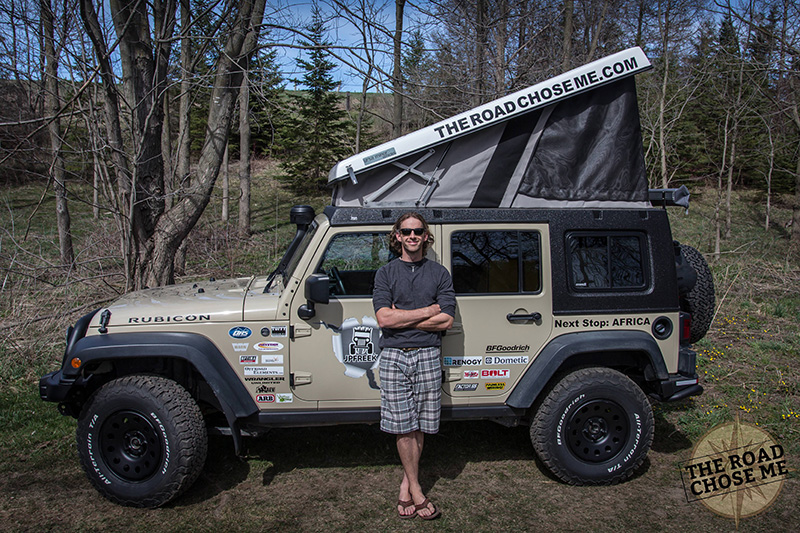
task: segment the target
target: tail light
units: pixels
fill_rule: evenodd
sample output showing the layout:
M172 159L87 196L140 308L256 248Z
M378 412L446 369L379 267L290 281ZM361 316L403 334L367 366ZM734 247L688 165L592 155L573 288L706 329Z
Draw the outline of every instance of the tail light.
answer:
M691 315L682 311L680 314L680 338L681 342L689 342L691 335Z

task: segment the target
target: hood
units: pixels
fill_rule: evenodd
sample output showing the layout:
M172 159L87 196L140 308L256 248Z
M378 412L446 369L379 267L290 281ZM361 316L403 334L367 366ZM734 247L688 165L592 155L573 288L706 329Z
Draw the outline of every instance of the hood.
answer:
M106 307L111 313L108 326L147 325L169 323L182 324L198 322L227 322L242 321L244 300L254 277L191 283L141 290L127 294ZM93 318L91 326L98 327L101 313L97 313Z

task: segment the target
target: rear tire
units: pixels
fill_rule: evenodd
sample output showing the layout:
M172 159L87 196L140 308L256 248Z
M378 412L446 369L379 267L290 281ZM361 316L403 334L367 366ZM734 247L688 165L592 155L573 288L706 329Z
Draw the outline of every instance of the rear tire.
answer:
M683 296L680 301L681 309L691 314L691 326L689 342L696 343L704 337L710 328L713 319L715 307L715 289L712 274L704 257L699 251L688 245L680 244L681 251L688 264L693 268L697 275L695 286Z
M203 417L196 403L187 390L174 381L159 376L133 375L111 381L96 391L83 408L77 424L76 440L81 463L90 481L103 496L118 504L137 507L158 507L171 500L190 486L203 470L207 452L207 435Z
M580 369L565 376L550 390L538 408L530 429L531 440L538 457L560 480L572 485L608 485L617 483L631 476L644 460L652 443L654 422L651 406L641 389L628 377L612 369L599 367Z

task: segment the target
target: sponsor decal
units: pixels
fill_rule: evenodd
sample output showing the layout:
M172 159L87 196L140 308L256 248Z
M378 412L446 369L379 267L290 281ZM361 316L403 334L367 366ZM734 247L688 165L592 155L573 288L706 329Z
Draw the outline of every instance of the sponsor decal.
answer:
M284 368L275 366L263 367L249 367L245 366L244 369L244 376L283 376L284 372Z
M272 337L287 337L287 330L288 330L287 326L273 326L271 329L271 333Z
M487 365L517 365L515 364L527 365L529 361L529 356L486 356L484 359L484 364Z
M510 373L510 369L482 369L481 372L481 378L505 378L509 377Z
M234 351L238 352L247 351L248 347L249 347L249 343L232 343L232 348L233 346Z
M490 383L486 383L484 387L488 390L503 390L505 387L505 382L492 382Z
M381 336L381 331L374 317L363 316L360 323L356 318L348 318L339 326L324 323L326 327L334 332L332 336L332 345L335 356L339 362L343 364L345 369L344 374L352 378L360 378L369 372L370 388L378 388L373 382L372 371L379 365L380 351L378 347Z
M261 327L260 333L262 337L269 337L270 335L270 328L268 327L263 327L262 329Z
M275 395L273 394L258 394L256 397L256 401L259 403L274 403L276 399Z
M189 322L210 321L211 319L210 315L193 315L158 316L146 317L129 317L129 323L160 323L183 322Z
M475 391L477 388L478 384L476 383L459 383L454 386L454 391Z
M396 151L395 148L390 148L363 158L364 164L367 165L396 155Z
M531 349L529 345L487 345L486 350L487 353L522 353L527 352Z
M244 377L244 381L255 384L278 384L285 381L285 376L271 376L267 377L259 376L257 377Z
M256 355L241 355L239 359L239 363L242 364L257 364L258 360L258 356Z
M247 327L243 326L237 326L229 329L229 336L235 338L239 339L243 339L249 337L253 332Z
M444 366L478 366L482 364L482 357L444 357L443 362Z
M681 476L686 497L688 502L699 501L712 512L735 521L737 529L741 519L751 517L765 510L775 502L788 475L788 471L784 449L770 434L757 426L741 422L737 415L735 420L716 426L699 441L692 451L692 458L681 465Z
M284 356L279 354L274 355L261 355L261 364L284 364Z
M257 393L274 393L275 391L275 387L267 387L269 386L260 385L256 390Z
M291 393L278 393L277 396L277 402L280 403L292 403L293 401L293 394Z
M259 351L275 351L282 350L285 346L279 342L265 341L254 344L254 348Z
M479 376L479 371L477 370L465 370L463 375L464 379L477 379Z

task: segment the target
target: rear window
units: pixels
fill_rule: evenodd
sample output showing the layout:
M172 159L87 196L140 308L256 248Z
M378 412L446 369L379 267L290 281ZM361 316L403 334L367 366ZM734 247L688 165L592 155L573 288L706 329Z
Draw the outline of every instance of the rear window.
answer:
M575 232L567 235L567 244L570 280L571 287L577 291L628 291L643 290L648 286L646 256L644 252L644 235L636 233L603 233Z
M483 293L535 293L541 290L540 245L539 232L523 231L464 231L453 233L451 239L452 271L455 293L460 294Z

